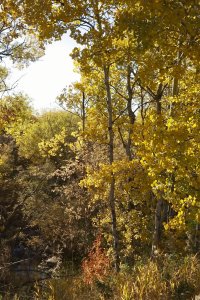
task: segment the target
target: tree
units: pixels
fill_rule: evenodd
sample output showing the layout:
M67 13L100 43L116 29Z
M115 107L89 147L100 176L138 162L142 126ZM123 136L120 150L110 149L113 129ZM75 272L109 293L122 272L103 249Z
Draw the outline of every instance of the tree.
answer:
M75 83L71 85L67 88L63 89L62 93L57 97L58 102L61 107L65 110L70 112L70 113L74 114L79 117L82 123L82 129L83 133L85 130L87 111L87 109L89 105L90 96L87 95L86 86L87 85L83 82L75 82Z
M20 154L34 162L39 161L44 161L47 157L51 159L55 163L59 164L59 162L73 155L70 149L70 143L74 141L73 132L77 131L77 121L76 117L69 113L60 111L56 111L52 112L47 112L34 118L31 123L27 118L25 123L18 122L17 127L16 126L12 129L14 130L13 134L19 147Z
M67 108L81 115L84 139L100 148L103 153L106 146L108 151L104 163L100 160L91 165L85 184L93 195L93 199L108 199L112 222L113 249L115 258L115 269L119 270L119 242L122 232L118 230L125 218L118 218L122 215L130 215L130 228L134 231L133 236L138 234L131 224L137 224L136 219L140 215L152 236L153 249L158 250L162 247L164 228L172 226L179 228L177 220L183 222L183 214L189 224L191 215L193 220L197 218L198 204L195 217L195 202L199 191L196 187L198 180L198 161L192 153L198 152L196 129L199 123L196 100L197 96L196 89L199 73L199 32L198 3L194 1L134 1L107 1L89 0L83 3L77 0L71 1L38 1L32 5L26 0L16 7L14 1L8 1L17 18L22 15L27 26L34 27L40 39L46 42L58 39L68 30L80 46L74 49L72 56L78 64L82 80L66 93L61 95L60 101L67 97ZM83 107L85 103L85 96L90 98L86 116ZM130 230L126 229L130 239L135 239L131 235ZM190 163L195 170L195 175L189 167ZM79 141L82 148L84 144L80 137ZM154 215L154 230L151 223ZM187 173L187 179L182 175Z

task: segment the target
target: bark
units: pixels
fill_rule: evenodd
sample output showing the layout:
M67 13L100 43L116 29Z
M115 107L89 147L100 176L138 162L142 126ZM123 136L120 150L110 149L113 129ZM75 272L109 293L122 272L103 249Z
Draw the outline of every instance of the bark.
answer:
M155 215L155 222L153 238L152 249L152 256L156 255L155 254L155 251L158 250L160 242L162 229L161 223L161 219L162 207L163 203L162 199L159 199L157 202L156 206Z

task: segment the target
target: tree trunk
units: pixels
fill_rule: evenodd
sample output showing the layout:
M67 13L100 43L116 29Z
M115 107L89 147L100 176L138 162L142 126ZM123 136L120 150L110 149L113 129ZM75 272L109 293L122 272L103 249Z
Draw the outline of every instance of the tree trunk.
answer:
M115 259L115 268L118 273L119 270L119 266L120 262L119 255L119 242L117 228L116 208L115 197L115 179L113 175L112 173L112 175L109 193L109 201L111 216L112 224L113 246L114 253ZM111 95L109 79L109 68L108 66L104 66L104 78L106 90L107 98L108 121L108 125L109 147L108 152L109 162L111 166L114 160L114 141L113 122L112 99Z
M110 87L110 70L109 65L103 64L104 78L104 82L106 90L107 101L108 119L108 135L109 139L108 146L108 153L109 163L112 167L112 164L114 160L114 141L113 122L113 118L112 99ZM120 259L119 256L119 241L117 227L116 207L115 198L115 179L113 174L111 174L112 176L110 184L109 197L109 201L111 217L112 225L113 247L114 254L115 260L115 268L116 272L119 272ZM93 2L93 3L95 10L95 15L98 28L100 35L101 39L103 37L103 33L100 14L99 15L98 0L97 2Z
M154 253L158 250L161 237L162 228L161 223L161 219L162 207L163 203L162 199L161 199L157 200L157 201L155 213L155 221L153 238L152 249L152 256L153 256L157 253Z
M131 68L130 64L128 64L127 73L127 82L128 100L127 107L129 118L129 124L130 126L128 134L128 139L126 147L126 153L130 161L132 160L131 145L131 136L133 133L133 127L135 120L135 115L132 109L132 105L133 91L131 85Z
M85 92L82 92L82 129L84 133L85 129L85 122L86 118L85 105Z
M159 248L161 239L162 229L162 221L163 223L162 215L164 204L164 202L161 195L160 197L157 201L155 210L154 229L152 244L152 256L156 256L155 255ZM157 93L156 93L155 97L157 113L159 115L161 115L162 111L161 100L163 92L163 85L160 83L158 87Z

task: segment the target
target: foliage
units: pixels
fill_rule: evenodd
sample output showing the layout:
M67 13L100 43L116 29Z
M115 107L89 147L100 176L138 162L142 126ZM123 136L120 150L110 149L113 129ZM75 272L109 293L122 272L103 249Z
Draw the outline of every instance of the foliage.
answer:
M88 255L88 258L85 258L82 263L83 274L84 280L86 284L91 284L95 281L98 281L103 282L105 277L108 276L109 268L110 263L108 257L107 257L105 252L101 247L101 236L99 235L93 244L93 246Z
M57 111L59 112L47 112L40 116L36 117L33 122L27 122L24 124L18 124L18 128L14 127L14 136L19 147L20 154L27 158L34 160L42 160L47 157L51 158L55 157L54 162L56 159L59 161L70 157L72 154L70 150L69 144L75 140L72 134L76 129L76 119L71 115L67 113Z
M59 261L71 260L77 263L89 252L89 258L82 261L87 283L97 281L94 292L99 298L98 288L108 289L106 298L113 289L113 297L117 299L174 299L183 293L186 298L199 293L199 262L197 256L187 256L199 253L200 170L199 135L200 127L199 100L199 6L196 1L183 1L145 0L131 1L65 0L61 1L47 0L29 1L2 0L0 11L2 22L0 56L10 55L15 62L38 58L37 50L45 43L60 39L64 33L70 31L70 35L78 44L71 54L80 75L79 81L64 89L58 99L65 112L47 112L41 115L34 114L25 98L21 95L2 97L0 105L0 154L0 185L3 191L0 197L2 213L1 226L5 246L12 250L16 243L38 251L42 264L51 256L59 256ZM35 44L35 49L19 47L19 34L28 35ZM125 266L133 272L128 277L128 271L106 276L109 261L113 261L117 272ZM8 88L5 81L9 72L1 66L0 73L0 91ZM101 232L105 245L105 253L100 246L100 239L97 239L91 252L91 244L97 232ZM54 300L57 288L55 281L51 287L51 296ZM34 229L32 234L26 234L26 227ZM115 282L107 281L111 276Z

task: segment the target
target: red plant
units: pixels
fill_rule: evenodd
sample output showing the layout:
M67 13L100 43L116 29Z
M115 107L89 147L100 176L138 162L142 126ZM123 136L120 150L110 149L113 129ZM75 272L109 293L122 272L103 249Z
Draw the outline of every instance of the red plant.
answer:
M103 282L104 278L108 275L110 267L110 263L109 259L106 254L105 250L101 247L101 243L102 239L100 234L94 242L91 250L88 255L88 257L83 260L82 265L84 281L85 283L90 284L97 280Z

